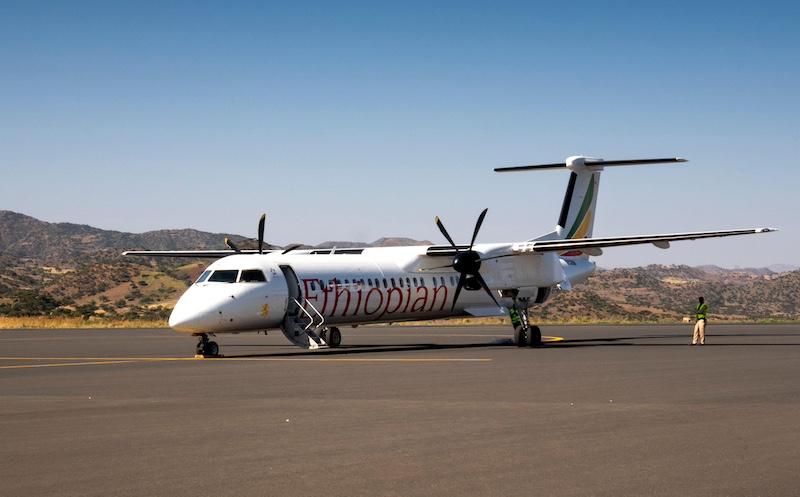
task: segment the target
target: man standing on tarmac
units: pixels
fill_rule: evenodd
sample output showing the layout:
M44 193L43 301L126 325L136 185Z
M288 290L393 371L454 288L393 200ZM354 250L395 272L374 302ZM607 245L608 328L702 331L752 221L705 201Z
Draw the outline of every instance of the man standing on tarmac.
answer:
M706 324L708 307L704 301L704 297L700 296L698 300L699 302L696 306L695 313L696 323L694 329L692 341L691 345L697 345L699 340L699 345L704 345L705 341L705 328Z

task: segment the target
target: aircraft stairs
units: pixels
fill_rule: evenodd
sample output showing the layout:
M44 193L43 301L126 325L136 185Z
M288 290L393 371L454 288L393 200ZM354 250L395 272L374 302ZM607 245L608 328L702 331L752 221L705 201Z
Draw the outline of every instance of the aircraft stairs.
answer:
M318 331L324 331L323 325L325 321L323 316L308 300L304 299L305 306L296 299L292 299L294 305L291 304L281 328L286 338L296 345L300 347L313 350L328 347L327 343L318 333ZM306 309L306 306L312 310L313 314Z

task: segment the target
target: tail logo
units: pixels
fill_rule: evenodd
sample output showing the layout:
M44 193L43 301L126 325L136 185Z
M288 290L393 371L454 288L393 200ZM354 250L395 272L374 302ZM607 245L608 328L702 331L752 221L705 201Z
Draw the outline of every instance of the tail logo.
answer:
M593 211L589 211L593 201L595 180L593 176L590 180L587 192L574 222L566 237L568 239L584 238L592 224Z

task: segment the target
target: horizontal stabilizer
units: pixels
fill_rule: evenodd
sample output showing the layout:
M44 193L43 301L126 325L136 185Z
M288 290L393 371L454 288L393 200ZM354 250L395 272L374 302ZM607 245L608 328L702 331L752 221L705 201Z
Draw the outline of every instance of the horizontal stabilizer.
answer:
M671 241L691 240L773 232L778 230L772 228L755 228L747 229L710 231L630 236L615 237L544 240L524 242L514 245L513 250L518 253L533 252L556 252L588 251L609 247L645 244L653 244L660 248L668 248Z
M586 167L592 168L593 167L619 166L638 165L687 162L687 160L682 158L667 158L645 159L613 160L592 159L586 158L584 163ZM494 168L494 172L513 172L530 170L549 169L558 169L567 168L567 162L562 162L558 163L539 164L519 166L503 167Z

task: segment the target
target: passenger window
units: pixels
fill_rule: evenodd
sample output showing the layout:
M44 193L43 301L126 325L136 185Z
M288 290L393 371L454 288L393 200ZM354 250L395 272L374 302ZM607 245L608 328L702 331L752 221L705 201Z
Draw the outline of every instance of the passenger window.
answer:
M391 287L394 288L396 287L396 282L394 278L390 278L391 283Z
M384 288L388 288L387 278L386 280L384 277L383 282L383 286Z
M267 282L264 273L260 270L256 269L252 269L250 270L242 270L239 280L241 282Z
M424 287L426 284L423 276L420 280L421 280L421 285Z
M211 273L212 272L207 270L202 273L195 282L196 284L204 282L208 278Z
M311 281L310 286L310 287L312 291L316 291L315 285L315 281Z
M415 288L418 287L418 281L416 277L413 278L413 283Z
M212 273L208 280L210 282L234 283L237 279L239 271L237 270L217 270Z
M399 287L403 288L403 278L400 278L398 279L399 283Z
M371 288L372 284L372 280L370 279L368 279L367 282L368 282L368 286L370 286Z
M409 278L408 277L404 280L406 281L406 286L410 288L411 287L411 283Z

